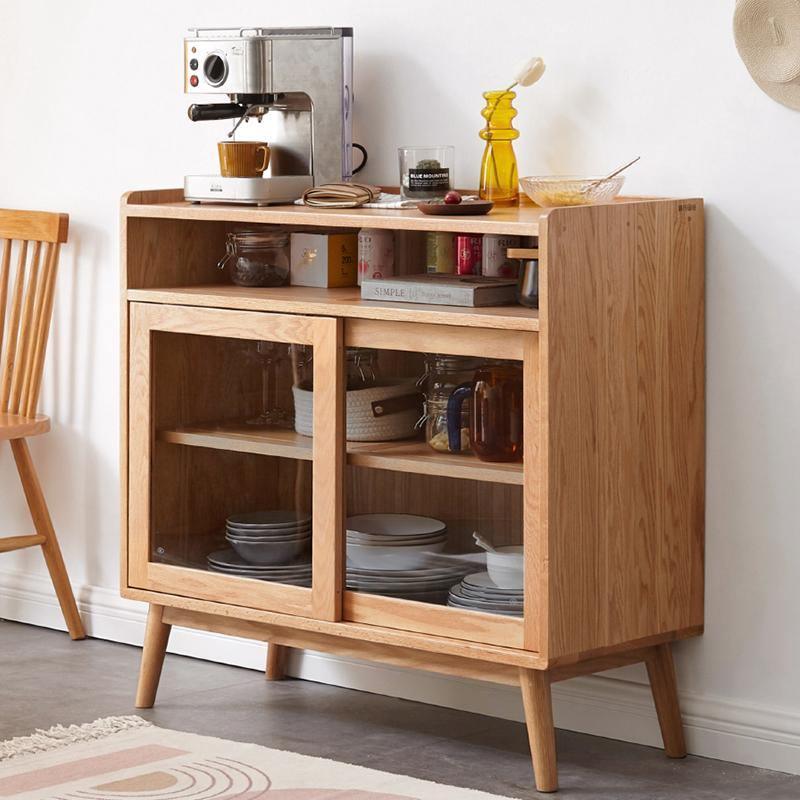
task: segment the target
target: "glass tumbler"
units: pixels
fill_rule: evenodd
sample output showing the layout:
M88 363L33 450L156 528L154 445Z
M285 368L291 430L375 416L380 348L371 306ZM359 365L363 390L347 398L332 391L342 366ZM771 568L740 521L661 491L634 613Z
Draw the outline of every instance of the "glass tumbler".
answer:
M443 198L448 191L454 187L454 147L449 145L440 146L408 146L399 148L400 192L403 199L424 201Z

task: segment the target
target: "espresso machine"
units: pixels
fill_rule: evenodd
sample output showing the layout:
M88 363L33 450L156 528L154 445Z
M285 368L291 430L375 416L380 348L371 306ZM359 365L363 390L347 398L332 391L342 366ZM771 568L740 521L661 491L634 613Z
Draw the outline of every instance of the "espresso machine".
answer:
M244 125L257 125L258 134L247 137L267 142L270 149L269 167L262 177L225 177L218 175L186 175L183 194L188 201L266 205L294 202L311 186L351 179L352 169L352 28L196 28L184 40L185 92L190 95L227 95L227 102L192 104L187 111L192 121L235 120L228 136Z

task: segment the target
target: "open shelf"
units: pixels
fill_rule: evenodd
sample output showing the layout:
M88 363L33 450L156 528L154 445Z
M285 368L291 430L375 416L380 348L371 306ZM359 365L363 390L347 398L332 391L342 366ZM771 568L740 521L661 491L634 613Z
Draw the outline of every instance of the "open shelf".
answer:
M424 441L401 441L368 443L347 442L347 463L354 466L417 474L432 475L513 485L523 485L523 463L484 463L472 454L458 455L434 452ZM312 459L312 439L290 430L252 428L243 423L226 423L187 426L159 431L159 441L175 444L308 460Z

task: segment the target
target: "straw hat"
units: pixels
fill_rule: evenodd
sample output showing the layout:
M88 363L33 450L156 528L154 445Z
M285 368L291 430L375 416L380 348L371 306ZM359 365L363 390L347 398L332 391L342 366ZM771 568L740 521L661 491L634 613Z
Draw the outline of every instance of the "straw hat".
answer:
M737 49L749 72L760 88L775 100L793 109L800 110L800 0L737 0L734 19L734 32Z

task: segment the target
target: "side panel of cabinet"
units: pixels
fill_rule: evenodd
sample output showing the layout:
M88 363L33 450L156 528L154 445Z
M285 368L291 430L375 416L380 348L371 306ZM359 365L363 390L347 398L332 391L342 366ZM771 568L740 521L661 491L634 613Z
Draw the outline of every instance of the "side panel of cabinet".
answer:
M671 632L698 633L703 621L704 525L704 244L702 200L660 201L552 210L541 237L542 265L540 336L545 355L548 432L549 657L559 658Z

